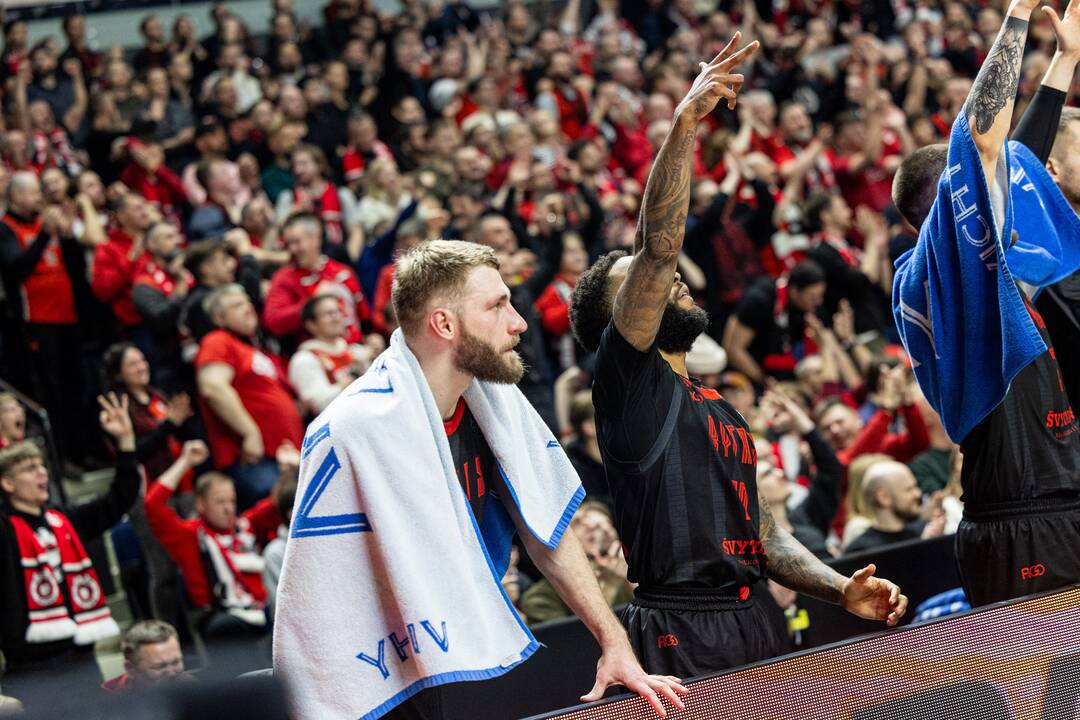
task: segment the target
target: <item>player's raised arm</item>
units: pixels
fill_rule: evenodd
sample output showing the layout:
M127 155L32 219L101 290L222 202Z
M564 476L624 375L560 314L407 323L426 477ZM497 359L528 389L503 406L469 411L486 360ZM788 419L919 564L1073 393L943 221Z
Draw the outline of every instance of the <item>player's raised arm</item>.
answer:
M759 49L756 41L736 50L742 34L736 33L726 47L710 63L701 63L701 70L688 93L676 109L672 127L657 155L649 175L642 204L635 244L635 256L614 302L613 321L617 330L635 348L643 352L652 346L672 287L677 262L682 246L689 203L693 148L698 125L716 106L721 99L726 99L729 109L733 109L744 76L730 72Z
M1013 0L1001 29L974 82L963 111L968 121L973 139L980 154L987 183L993 185L994 169L1004 142L1008 135L1031 13L1039 5L1041 0Z

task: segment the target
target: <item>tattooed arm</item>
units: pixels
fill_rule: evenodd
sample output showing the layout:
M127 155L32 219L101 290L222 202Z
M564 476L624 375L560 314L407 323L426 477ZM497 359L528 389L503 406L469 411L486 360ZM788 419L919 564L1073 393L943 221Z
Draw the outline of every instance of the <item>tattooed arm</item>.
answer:
M744 76L728 72L757 51L758 43L754 42L736 51L741 35L737 33L711 63L702 63L702 69L687 95L676 109L671 131L658 152L648 178L635 239L635 254L614 303L613 320L620 334L640 352L652 347L673 285L676 267L682 246L689 203L693 148L698 125L716 106L721 98L727 99L729 109L734 107Z
M758 497L760 513L759 533L767 559L767 573L769 577L785 587L830 603L838 604L857 616L873 620L885 620L889 626L896 625L905 612L908 600L894 583L873 576L877 568L871 563L847 579L818 559L787 531L775 524L767 500L759 493Z
M975 80L963 110L968 120L973 139L980 154L987 183L992 186L997 160L1008 134L1031 13L1041 0L1013 0L1004 23Z

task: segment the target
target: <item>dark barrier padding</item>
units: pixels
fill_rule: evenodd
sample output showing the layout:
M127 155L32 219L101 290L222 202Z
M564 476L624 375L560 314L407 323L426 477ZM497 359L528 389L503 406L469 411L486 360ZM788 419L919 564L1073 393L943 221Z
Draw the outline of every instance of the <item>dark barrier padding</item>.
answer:
M519 718L574 704L593 685L599 649L591 635L575 617L546 624L534 629L537 639L545 645L530 660L501 678L483 683L463 683L446 687L448 717L468 717L479 708L488 708L483 717L500 718ZM956 569L953 536L912 541L832 561L831 565L847 577L870 562L877 564L878 575L898 583L911 601L911 611L905 620L910 620L915 606L933 595L960 586ZM858 618L836 606L804 597L799 599L799 606L807 610L811 624L802 634L802 649L843 640L881 630L884 625Z
M909 611L901 624L911 622L916 606L937 594L961 586L956 564L954 536L950 535L926 540L914 540L841 558L828 563L845 577L873 562L877 568L876 576L894 581L909 598ZM855 617L838 606L801 596L797 604L809 614L810 625L803 633L801 648L809 648L844 640L860 635L881 630L881 624Z
M1077 659L1080 648L1080 586L1065 590L983 608L931 622L860 638L710 677L691 684L686 711L676 716L686 720L737 718L741 720L839 718L855 720L910 720L1026 718L1077 718ZM628 697L597 705L544 716L561 720L649 720L656 716L642 698Z

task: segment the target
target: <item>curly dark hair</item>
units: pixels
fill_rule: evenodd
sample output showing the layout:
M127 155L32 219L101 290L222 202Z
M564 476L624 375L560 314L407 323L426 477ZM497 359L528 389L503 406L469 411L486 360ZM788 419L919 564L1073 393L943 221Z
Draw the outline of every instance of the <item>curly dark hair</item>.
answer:
M601 337L612 316L611 299L608 292L608 275L615 262L629 253L622 250L614 250L603 255L584 272L578 280L571 298L570 309L570 319L573 332L579 343L590 352L595 352L598 348Z

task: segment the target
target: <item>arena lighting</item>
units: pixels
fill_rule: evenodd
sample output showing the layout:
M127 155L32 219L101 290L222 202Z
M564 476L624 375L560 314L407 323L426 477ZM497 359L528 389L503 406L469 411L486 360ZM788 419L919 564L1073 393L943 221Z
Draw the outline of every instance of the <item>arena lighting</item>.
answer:
M685 712L669 710L671 720L764 719L924 720L961 719L995 720L1002 719L1080 720L1080 587L990 606L925 624L872 635L692 682ZM643 699L628 696L587 708L566 710L533 718L568 720L644 720L657 717Z

